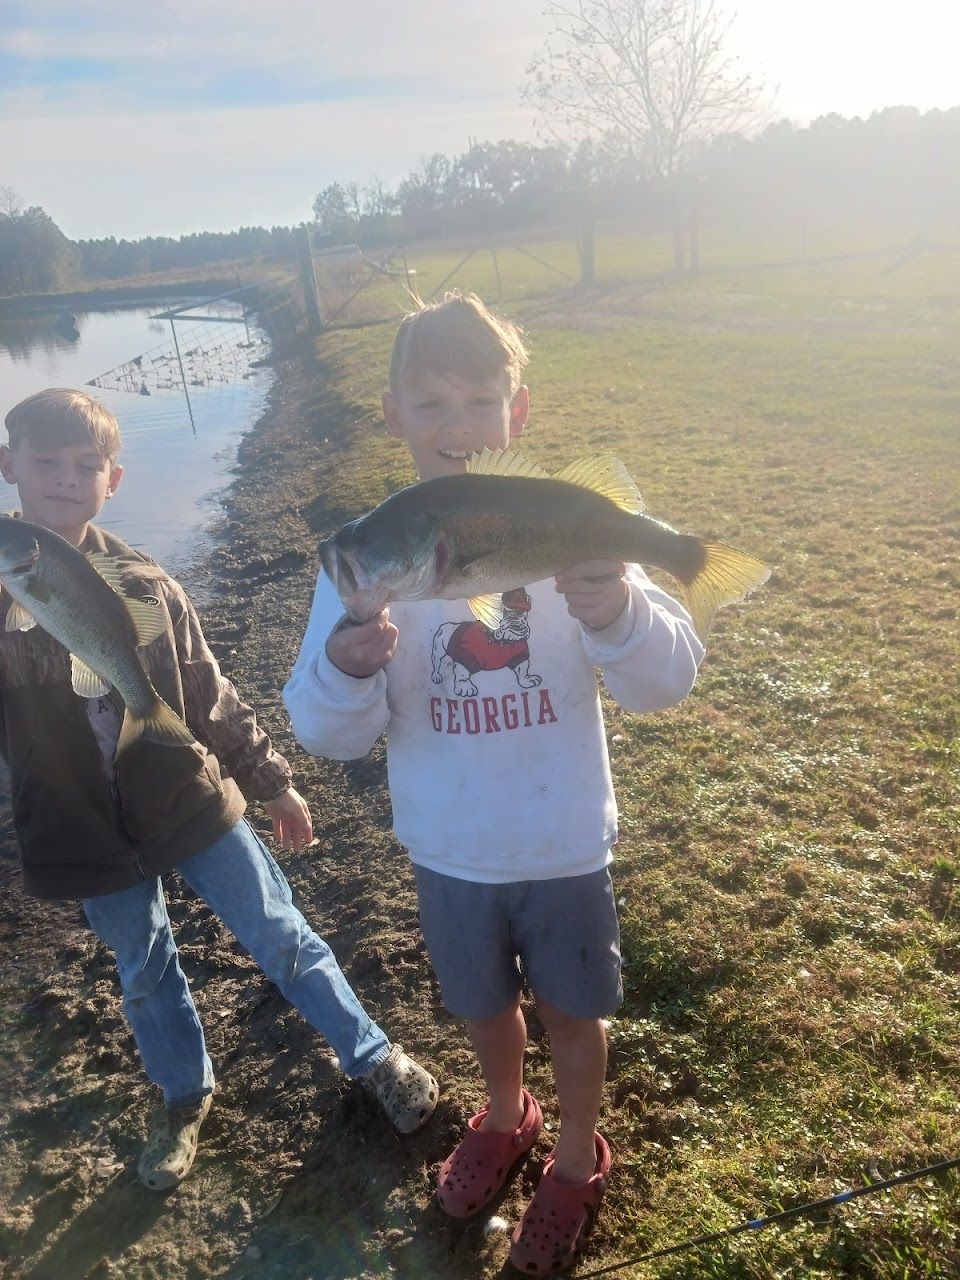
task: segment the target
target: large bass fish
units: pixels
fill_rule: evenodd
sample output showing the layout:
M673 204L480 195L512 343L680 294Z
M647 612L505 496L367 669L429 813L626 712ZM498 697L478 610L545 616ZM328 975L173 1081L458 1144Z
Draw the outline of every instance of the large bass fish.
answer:
M759 559L728 546L682 533L646 515L636 485L619 459L608 456L581 459L552 476L514 451L486 451L472 458L465 474L433 478L400 490L364 516L349 523L319 545L323 567L342 599L350 619L359 623L377 615L390 600L468 599L473 614L494 629L502 618L501 592L557 575L564 568L589 559L614 559L662 568L678 580L681 598L702 640L706 640L717 608L739 600L765 582L771 572Z
M195 742L190 730L156 692L136 649L164 632L166 616L156 601L129 598L122 593L120 561L104 555L86 555L53 531L18 518L4 517L0 519L0 583L13 599L6 616L6 631L27 630L38 624L70 652L72 685L79 697L105 696L112 686L123 700L125 710L117 747L117 756L139 738L169 745Z

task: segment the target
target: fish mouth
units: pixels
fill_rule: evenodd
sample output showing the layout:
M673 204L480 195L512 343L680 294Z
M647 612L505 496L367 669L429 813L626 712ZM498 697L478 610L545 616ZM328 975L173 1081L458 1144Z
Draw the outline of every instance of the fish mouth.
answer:
M365 573L331 537L321 542L319 549L324 571L340 597L352 622L362 623L379 614L386 602L386 595L382 589L369 584Z
M318 547L323 568L329 580L341 596L354 593L359 589L357 574L348 557L332 538L322 540Z

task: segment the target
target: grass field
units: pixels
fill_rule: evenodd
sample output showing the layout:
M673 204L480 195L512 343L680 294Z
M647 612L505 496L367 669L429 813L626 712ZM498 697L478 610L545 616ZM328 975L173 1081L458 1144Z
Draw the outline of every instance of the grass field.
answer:
M770 561L775 571L764 591L720 615L695 693L672 712L638 719L608 704L609 739L622 815L614 875L622 916L626 1002L613 1024L605 1128L620 1154L619 1196L603 1209L627 1256L960 1154L960 930L956 889L960 868L960 722L958 616L960 577L960 251L833 239L817 244L744 244L704 238L701 275L680 280L661 275L668 246L619 237L598 244L598 288L573 291L554 268L576 274L572 244L559 242L497 252L478 252L449 280L501 304L528 328L533 409L524 450L551 467L592 451L615 451L635 474L651 513L691 532L723 538ZM630 1270L645 1277L944 1277L960 1274L960 1179L953 1173L706 1249ZM358 513L413 477L405 452L380 427L378 402L401 291L386 283L341 318L386 321L325 333L317 341L337 394L355 408L333 500ZM419 291L427 297L464 255L411 255Z

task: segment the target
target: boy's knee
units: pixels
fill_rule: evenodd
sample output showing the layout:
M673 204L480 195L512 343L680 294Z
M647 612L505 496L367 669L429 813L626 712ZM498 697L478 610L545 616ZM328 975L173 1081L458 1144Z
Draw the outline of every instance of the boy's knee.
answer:
M576 1017L566 1013L540 995L535 994L537 1012L541 1022L551 1037L567 1036L572 1038L596 1034L597 1027L603 1035L603 1019Z
M250 951L264 975L283 991L310 974L322 973L332 982L339 970L334 954L327 943L304 922L289 921L284 926L276 928L257 950Z
M117 965L121 987L125 1001L143 999L153 994L161 984L170 966L177 963L177 951L171 935L161 933L152 939L145 957L134 962L117 957Z

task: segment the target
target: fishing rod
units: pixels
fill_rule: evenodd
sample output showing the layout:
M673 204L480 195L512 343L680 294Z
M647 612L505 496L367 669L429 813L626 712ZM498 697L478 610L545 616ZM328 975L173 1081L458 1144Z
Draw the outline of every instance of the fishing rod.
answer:
M579 1280L590 1280L642 1262L674 1255L699 1246L715 1243L746 1231L755 1230L791 1219L797 1216L849 1202L857 1198L928 1176L936 1176L948 1170L960 1167L960 1157L956 1157L913 1171L897 1175L888 1179L863 1185L814 1202L796 1206L768 1216L745 1221L733 1227L689 1238L674 1245L632 1256L596 1270L580 1273Z

